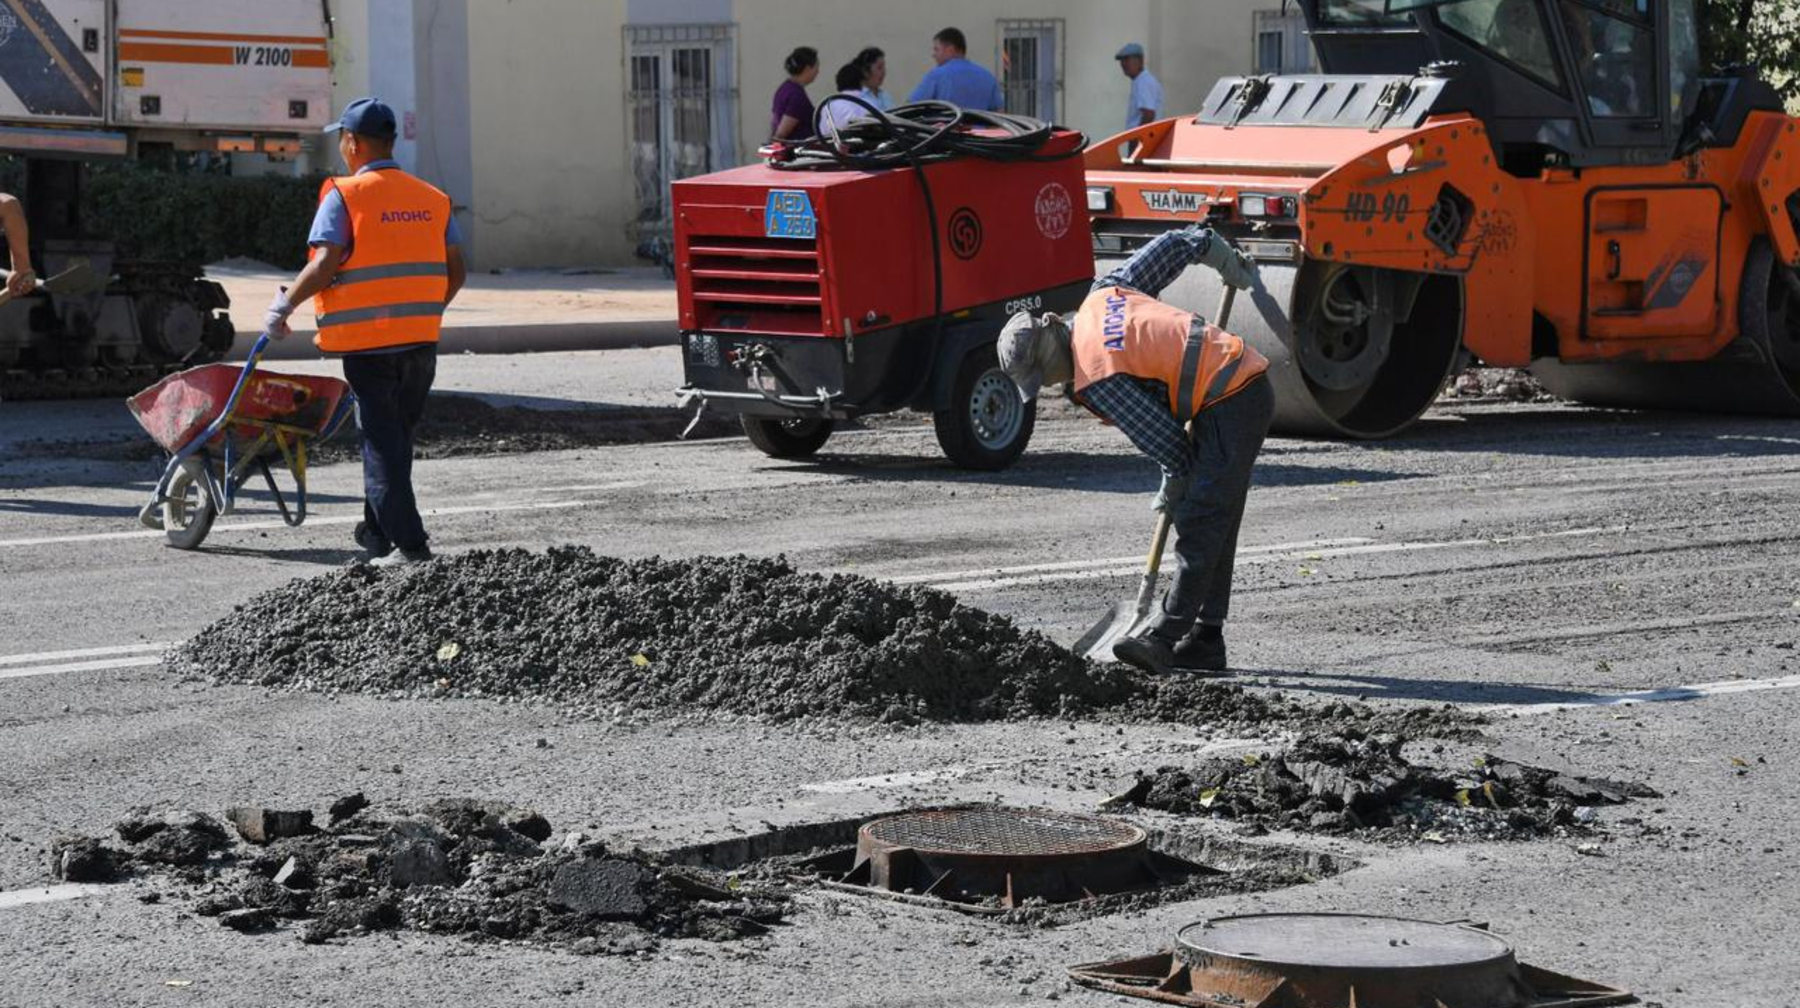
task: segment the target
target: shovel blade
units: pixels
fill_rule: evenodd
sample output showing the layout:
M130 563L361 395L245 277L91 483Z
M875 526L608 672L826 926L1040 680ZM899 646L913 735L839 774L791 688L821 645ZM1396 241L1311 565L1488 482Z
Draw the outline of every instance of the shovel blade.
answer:
M87 293L107 287L107 279L99 275L86 260L81 260L74 265L53 277L42 280L38 288L47 293L62 295L70 295Z
M1147 613L1133 601L1120 601L1110 607L1104 616L1076 641L1071 650L1092 661L1114 661L1112 649L1115 642L1131 633Z

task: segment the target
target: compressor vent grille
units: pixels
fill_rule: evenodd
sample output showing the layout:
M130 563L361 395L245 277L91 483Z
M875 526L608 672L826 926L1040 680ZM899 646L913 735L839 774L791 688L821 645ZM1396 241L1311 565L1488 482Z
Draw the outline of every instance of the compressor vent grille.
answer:
M688 262L697 321L701 329L773 335L824 335L829 331L824 319L821 274L816 241L737 236L693 235L688 238Z

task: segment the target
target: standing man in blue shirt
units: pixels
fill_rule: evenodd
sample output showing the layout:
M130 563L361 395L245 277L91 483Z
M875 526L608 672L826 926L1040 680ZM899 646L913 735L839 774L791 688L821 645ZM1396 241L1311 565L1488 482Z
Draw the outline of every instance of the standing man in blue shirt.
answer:
M1131 81L1126 128L1133 129L1155 121L1162 102L1162 87L1156 77L1145 68L1145 50L1141 44L1133 42L1124 45L1115 56L1125 76Z
M1004 102L999 83L991 72L966 58L966 38L959 28L946 27L933 37L932 57L938 65L927 74L909 96L910 101L936 100L950 103L966 109L995 112L1003 110Z

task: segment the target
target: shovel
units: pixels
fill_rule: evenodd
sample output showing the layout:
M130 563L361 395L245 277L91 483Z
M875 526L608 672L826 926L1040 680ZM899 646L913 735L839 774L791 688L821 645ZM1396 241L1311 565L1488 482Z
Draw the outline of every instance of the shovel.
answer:
M1135 600L1122 600L1113 604L1102 618L1077 640L1071 649L1089 660L1111 660L1113 643L1130 634L1147 618L1156 593L1162 558L1172 524L1171 514L1165 510L1158 517L1146 565ZM1215 322L1221 328L1227 327L1237 290L1224 283ZM1191 439L1193 427L1191 418L1187 429Z
M35 281L35 290L50 294L65 295L87 293L104 288L108 281L95 272L84 259L53 277L46 279L40 278ZM12 272L0 269L0 285L10 278ZM0 289L0 305L10 300L13 296Z

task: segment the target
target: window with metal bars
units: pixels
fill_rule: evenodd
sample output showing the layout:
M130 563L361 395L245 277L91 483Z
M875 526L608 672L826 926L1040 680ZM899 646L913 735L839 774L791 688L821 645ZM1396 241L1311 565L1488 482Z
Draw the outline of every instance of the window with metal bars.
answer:
M1289 9L1284 5L1283 9L1254 11L1255 44L1254 59L1255 72L1259 74L1296 74L1312 72L1315 64L1303 17L1298 11Z
M735 25L628 25L625 29L627 123L637 206L634 232L641 237L669 233L669 184L675 180L730 167L737 162L739 142L735 72Z
M1025 115L1053 122L1058 120L1063 87L1063 41L1065 36L1064 19L1013 20L998 20L998 50L996 59L1006 112Z

